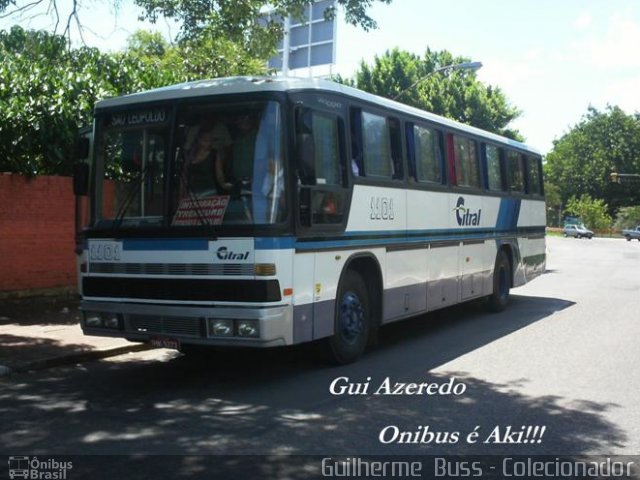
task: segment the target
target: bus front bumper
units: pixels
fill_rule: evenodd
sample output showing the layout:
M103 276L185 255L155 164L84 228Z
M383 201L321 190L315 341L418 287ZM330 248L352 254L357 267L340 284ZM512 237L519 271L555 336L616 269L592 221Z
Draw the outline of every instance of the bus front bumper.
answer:
M81 323L83 334L97 336L120 337L136 342L146 342L168 346L184 344L226 346L266 347L293 345L293 309L290 305L269 307L221 307L120 303L83 300L79 306L83 313Z

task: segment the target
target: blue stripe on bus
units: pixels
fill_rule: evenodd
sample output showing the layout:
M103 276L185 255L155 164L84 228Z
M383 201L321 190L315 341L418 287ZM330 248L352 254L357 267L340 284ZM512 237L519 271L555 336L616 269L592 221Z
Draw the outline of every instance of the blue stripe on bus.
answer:
M489 240L519 235L515 229L503 232L481 230L466 229L462 230L448 230L389 232L346 232L340 239L297 241L294 247L299 250L310 250L365 246L377 245L384 246L390 243L400 243L408 245L414 244L419 245L426 242L475 240ZM543 232L545 227L540 227L535 230ZM533 228L522 230L534 230Z
M367 245L378 245L383 246L391 242L411 244L413 243L478 239L490 240L507 234L512 236L529 233L544 233L544 226L534 227L517 228L517 224L521 201L512 199L502 199L495 229L478 228L460 229L360 231L346 232L341 233L339 238L319 239L297 239L291 236L279 237L254 237L254 245L256 250L281 250L295 248L299 250L308 250ZM124 239L123 244L123 250L130 251L206 251L209 247L209 239Z
M208 250L209 240L205 239L125 239L123 242L123 250L128 251L204 251Z
M294 237L256 237L254 240L254 245L256 250L269 250L290 249L294 247L295 241Z
M496 230L503 232L516 230L520 211L521 203L521 199L502 198L500 204L496 225Z

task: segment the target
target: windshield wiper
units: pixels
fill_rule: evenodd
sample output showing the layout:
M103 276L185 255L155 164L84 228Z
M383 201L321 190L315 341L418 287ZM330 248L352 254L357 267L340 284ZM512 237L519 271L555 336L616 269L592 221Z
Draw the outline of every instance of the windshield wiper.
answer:
M112 229L116 229L120 227L124 219L125 214L132 201L140 190L141 186L145 179L147 174L152 168L152 162L149 162L141 172L136 179L134 179L132 184L129 189L114 218L112 225Z

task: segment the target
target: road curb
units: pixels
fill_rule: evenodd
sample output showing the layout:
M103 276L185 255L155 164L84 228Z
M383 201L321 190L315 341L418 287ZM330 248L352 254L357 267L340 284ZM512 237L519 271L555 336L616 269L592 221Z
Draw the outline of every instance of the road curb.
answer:
M6 366L0 365L0 377L6 376L15 373L20 373L40 370L77 363L81 363L120 355L130 353L148 350L156 348L144 343L142 344L135 344L118 347L79 352L30 362L10 368Z

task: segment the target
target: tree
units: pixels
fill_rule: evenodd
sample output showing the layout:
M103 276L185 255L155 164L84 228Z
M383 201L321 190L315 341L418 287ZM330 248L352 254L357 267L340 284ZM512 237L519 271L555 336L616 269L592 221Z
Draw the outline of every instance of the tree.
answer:
M591 228L598 229L607 229L611 227L612 221L611 217L608 213L608 206L602 199L593 199L589 194L582 194L579 198L571 197L568 202L565 211L569 214L574 215L581 218L584 223Z
M547 225L552 226L560 226L562 214L562 203L559 188L554 184L545 180L544 188L547 219Z
M140 89L150 89L177 83L201 79L239 75L255 75L266 74L266 62L249 54L238 44L226 38L196 38L187 40L175 45L169 44L160 34L140 30L131 37L123 54L128 63L137 65L137 79L140 83Z
M289 14L300 17L304 9L308 4L308 0L133 0L143 11L141 18L155 22L162 18L176 21L179 25L178 41L209 37L220 39L225 38L241 46L252 55L268 58L274 50L278 40L282 37L282 26L276 21L265 22L258 20L263 12L268 9L273 12L273 19ZM74 27L82 36L83 26L80 12L82 4L90 4L90 0L72 0L71 10L61 14L61 0L0 0L0 18L15 15L25 15L46 5L55 22L54 34L61 33L69 39ZM346 22L360 26L366 30L376 28L376 21L366 13L373 3L378 2L389 4L392 0L337 0L338 5L344 9ZM333 17L336 13L335 8L330 8L325 11L325 17ZM117 0L114 4L116 8L125 0Z
M509 104L505 96L499 88L484 84L478 80L474 72L465 70L455 70L447 74L443 72L433 73L438 68L471 60L461 56L456 57L447 51L433 51L428 48L423 57L396 48L375 57L372 66L362 62L353 79L337 77L336 81L388 98L395 98L400 102L472 125L511 138L522 140L521 135L515 130L509 128L508 124L520 115L519 110Z
M554 141L553 148L546 157L545 170L546 177L559 187L562 199L566 203L569 198L587 194L594 198L603 199L608 205L610 214L622 206L635 205L640 204L640 190L637 185L612 183L610 176L612 172L640 174L640 114L629 115L616 106L608 106L604 112L591 107L581 121L559 139Z
M132 91L136 86L121 59L102 54L96 49L85 48L69 51L64 37L43 32L26 31L19 27L13 27L10 32L0 31L0 102L0 171L10 171L23 173L27 175L56 173L61 174L70 173L73 148L78 128L88 123L96 99Z
M266 9L270 10L274 18L283 17L290 13L299 19L308 5L308 0L156 0L135 0L136 4L144 9L144 17L154 22L159 18L169 18L180 22L180 38L191 38L200 36L203 32L224 31L233 41L250 40L256 35L260 41L271 37L273 46L282 34L281 26L276 22L260 23L259 18ZM377 23L367 14L367 10L376 1L389 4L392 0L337 0L337 4L344 9L346 21L353 25L358 25L367 30L377 27ZM337 12L334 6L325 10L325 17L333 18Z
M135 33L124 53L104 54L93 48L68 49L65 37L44 32L27 31L15 26L10 32L0 32L0 113L0 171L11 171L27 175L46 174L68 175L71 171L74 144L79 128L90 123L94 104L100 99L195 79L231 75L264 73L264 62L251 57L236 44L228 40L200 39L189 40L175 46L169 45L160 35L141 32Z
M28 14L44 4L56 23L52 33L28 31L16 26L9 32L0 30L0 170L31 174L70 174L73 147L78 128L89 123L94 103L99 99L190 80L236 75L265 73L266 59L275 52L276 43L282 32L278 22L261 22L258 15L269 5L274 7L276 16L291 13L299 16L308 0L133 0L145 10L143 16L153 21L163 16L181 22L177 45L169 45L160 35L140 32L133 36L125 52L107 55L93 48L70 48L70 37L73 24L82 33L80 5L90 0L72 0L70 13L66 16L60 15L59 0L0 0L0 18ZM367 29L376 27L375 21L365 12L376 1L389 4L392 0L337 0L345 9L347 21ZM336 11L328 10L325 15L332 16ZM116 0L115 6L127 0Z
M620 208L617 213L615 222L613 227L620 229L633 228L638 225L640 225L640 205L634 206L624 207Z

